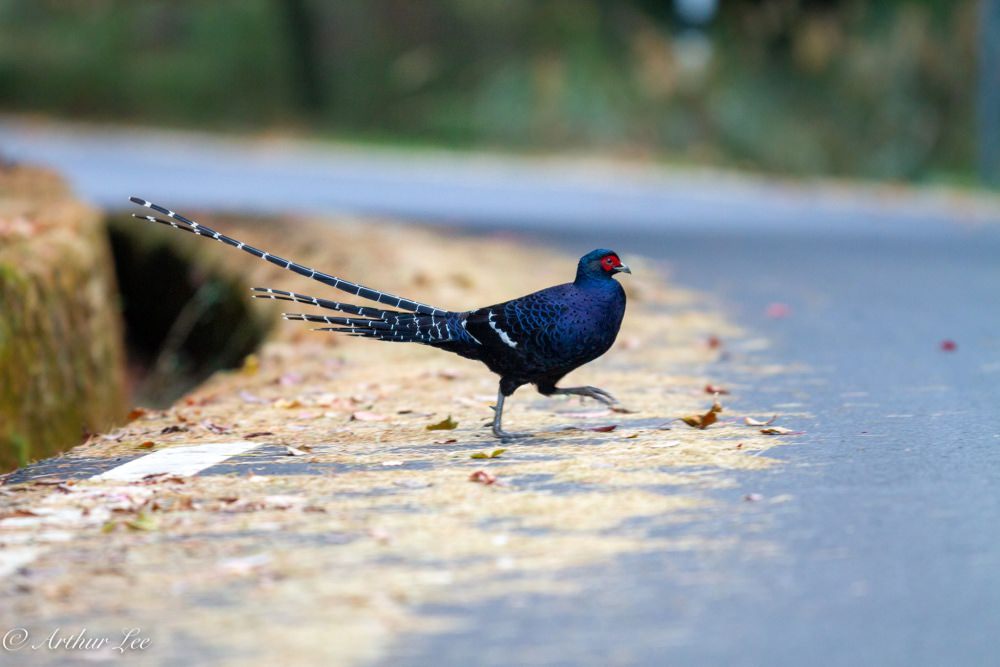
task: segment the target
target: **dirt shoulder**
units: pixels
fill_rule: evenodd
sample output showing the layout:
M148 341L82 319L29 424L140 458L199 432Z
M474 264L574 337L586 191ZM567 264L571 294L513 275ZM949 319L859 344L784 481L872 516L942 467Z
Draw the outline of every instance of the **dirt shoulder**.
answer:
M83 440L85 432L97 432L121 421L127 409L124 394L124 352L115 297L115 281L109 247L98 212L80 203L55 174L35 168L0 164L0 471L7 471L32 459L48 457Z
M715 362L745 336L695 294L669 285L639 258L627 258L635 274L624 279L630 305L618 344L605 357L569 376L573 384L596 384L614 393L629 412L611 412L594 403L545 398L524 387L506 404L505 427L536 432L538 437L501 446L488 432L497 381L483 366L432 349L332 336L282 322L270 342L239 371L219 374L169 410L145 412L126 427L91 440L64 458L65 467L138 457L182 446L239 441L261 444L194 477L165 475L135 482L80 480L58 486L59 473L44 482L0 486L0 554L20 553L21 564L0 575L0 628L23 626L39 637L57 623L118 637L122 628L139 627L152 641L146 652L157 662L214 655L211 664L354 663L378 659L403 632L432 631L462 620L425 614L422 604L457 604L526 592L566 595L575 589L566 572L643 550L683 549L715 552L732 544L652 536L660 526L695 520L713 507L712 491L731 485L731 471L775 465L763 452L779 442L742 422L742 413L725 410L708 430L693 429L675 418L705 411L712 403L706 383L738 389ZM320 269L442 307L461 309L492 303L572 278L576 260L500 238L473 239L410 228L347 222L338 226L296 225L293 238L282 228L223 229ZM184 238L243 271L249 283L329 297L329 290L220 245ZM266 301L262 309L300 311L299 305ZM446 420L455 428L427 430ZM473 458L503 448L496 458Z

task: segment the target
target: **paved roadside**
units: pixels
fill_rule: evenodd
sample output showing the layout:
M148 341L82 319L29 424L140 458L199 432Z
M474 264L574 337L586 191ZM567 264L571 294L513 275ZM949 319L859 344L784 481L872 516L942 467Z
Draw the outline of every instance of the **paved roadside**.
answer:
M66 176L82 198L110 210L122 208L129 193L181 207L245 213L326 215L341 212L450 223L468 227L538 230L625 232L659 229L675 231L807 231L843 235L867 228L889 233L899 223L917 231L932 223L1000 223L998 198L968 195L958 190L873 186L826 181L804 182L705 169L675 169L602 160L587 155L545 159L461 153L363 148L298 139L221 137L204 133L61 124L8 117L0 118L0 151L6 158L48 165Z

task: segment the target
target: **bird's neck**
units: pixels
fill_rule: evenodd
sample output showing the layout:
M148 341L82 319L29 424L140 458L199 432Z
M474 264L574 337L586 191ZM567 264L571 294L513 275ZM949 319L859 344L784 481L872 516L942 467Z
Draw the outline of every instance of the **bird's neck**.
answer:
M617 281L615 281L607 276L596 276L590 273L578 271L574 283L577 287L586 288L607 288Z

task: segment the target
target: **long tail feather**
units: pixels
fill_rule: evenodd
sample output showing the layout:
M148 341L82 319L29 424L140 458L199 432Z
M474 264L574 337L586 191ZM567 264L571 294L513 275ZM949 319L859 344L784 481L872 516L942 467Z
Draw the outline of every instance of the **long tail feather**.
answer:
M370 318L382 319L404 313L401 311L389 310L366 307L319 298L301 294L268 288L255 287L250 289L254 292L253 298L278 300L312 305L329 310L339 311Z
M358 318L312 314L286 313L282 316L287 320L321 323L335 326L323 327L318 330L330 331L385 340L405 342L413 342L439 346L443 344L460 342L469 343L471 340L460 324L459 313L449 313L447 317L441 317L408 313L389 313L379 318Z
M444 316L448 311L383 292L312 269L251 246L209 228L166 208L137 197L130 197L130 201L166 216L167 220L153 216L139 215L132 214L136 218L170 226L188 232L214 239L281 267L353 295L396 308L425 315Z

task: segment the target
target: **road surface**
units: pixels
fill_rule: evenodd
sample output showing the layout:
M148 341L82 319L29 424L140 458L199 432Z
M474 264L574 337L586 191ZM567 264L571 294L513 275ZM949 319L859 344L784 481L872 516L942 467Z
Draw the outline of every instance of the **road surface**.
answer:
M801 369L746 389L805 414L793 423L806 433L774 455L787 463L768 472L737 472L738 487L717 492L726 503L746 493L788 498L778 506L748 501L736 515L683 527L693 537L721 537L753 531L778 546L777 554L688 561L676 552L628 556L611 567L568 573L583 589L574 596L517 596L461 611L471 622L460 631L400 640L386 664L990 665L1000 651L1000 255L1000 210L994 204L925 194L777 184L759 180L566 163L323 149L286 143L250 144L188 136L38 128L10 121L0 125L0 147L9 158L46 162L65 172L83 196L108 207L134 193L175 206L266 212L354 212L464 225L478 230L513 229L575 252L597 245L650 256L668 265L678 282L709 292L742 325L770 339L772 361ZM786 317L770 318L764 313L771 302L788 305Z

